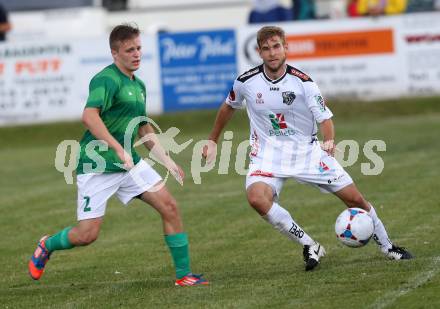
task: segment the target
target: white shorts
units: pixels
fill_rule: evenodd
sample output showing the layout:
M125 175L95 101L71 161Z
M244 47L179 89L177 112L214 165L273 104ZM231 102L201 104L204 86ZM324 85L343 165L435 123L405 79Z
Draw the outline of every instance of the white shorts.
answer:
M324 151L321 150L320 156L318 156L319 160L312 165L312 168L302 169L290 175L281 174L265 171L252 169L251 165L246 178L246 189L256 182L262 182L271 186L275 197L278 198L281 192L284 182L288 179L293 179L300 183L306 183L318 188L322 193L334 193L353 183L353 180L334 157L330 156Z
M142 160L138 163L130 171L124 172L93 174L82 174L77 176L78 197L77 204L77 217L78 221L89 219L98 218L104 216L108 199L116 193L119 200L126 205L134 198L147 191L163 179L149 164Z

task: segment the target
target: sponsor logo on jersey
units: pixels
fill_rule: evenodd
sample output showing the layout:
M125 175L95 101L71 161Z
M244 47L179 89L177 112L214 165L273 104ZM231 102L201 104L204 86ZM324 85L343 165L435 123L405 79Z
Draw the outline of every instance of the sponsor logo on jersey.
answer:
M289 129L285 120L285 116L281 113L276 113L278 114L270 114L269 117L273 129L269 131L269 135L272 136L287 136L294 135L295 131L291 129Z
M259 72L259 68L258 67L256 68L255 69L245 73L238 77L241 79L255 74Z
M320 173L324 173L324 171L327 171L331 169L325 164L325 163L321 161L319 164L318 170L319 168Z
M258 92L260 93L257 93L256 104L264 104L264 100L262 98L262 93Z
M295 93L291 91L285 91L287 92L282 92L283 103L287 105L291 105L295 99L296 97Z
M236 97L234 90L233 91L232 87L229 93L229 96L228 97L229 101L235 101Z
M327 109L326 108L325 102L322 96L320 95L315 95L314 98L316 102L319 107L320 111L323 112Z
M306 74L294 69L291 69L291 74L298 77L303 80L306 81L310 80L310 77Z
M270 91L279 91L280 89L280 88L275 86L271 86L270 89Z

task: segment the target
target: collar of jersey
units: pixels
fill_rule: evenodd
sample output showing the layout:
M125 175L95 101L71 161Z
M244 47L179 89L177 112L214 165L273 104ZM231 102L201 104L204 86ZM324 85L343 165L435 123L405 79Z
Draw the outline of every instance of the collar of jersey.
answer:
M287 74L287 64L286 66L284 74L282 76L275 80L270 79L266 74L265 72L264 65L263 63L262 67L262 71L264 78L268 81L273 84L275 84L281 81Z
M136 79L136 77L133 73L133 79L129 79L131 78L128 76L119 69L115 63L111 63L113 64L111 65L117 72L119 74L127 79L131 81L135 81Z

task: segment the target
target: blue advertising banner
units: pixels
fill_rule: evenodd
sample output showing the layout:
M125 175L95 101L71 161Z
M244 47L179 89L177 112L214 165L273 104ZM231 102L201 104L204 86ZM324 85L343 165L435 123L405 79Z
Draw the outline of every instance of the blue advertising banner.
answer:
M159 35L159 45L161 69L161 79L164 111L178 111L190 109L218 108L225 99L237 74L236 45L235 32L231 30L178 33L164 33Z

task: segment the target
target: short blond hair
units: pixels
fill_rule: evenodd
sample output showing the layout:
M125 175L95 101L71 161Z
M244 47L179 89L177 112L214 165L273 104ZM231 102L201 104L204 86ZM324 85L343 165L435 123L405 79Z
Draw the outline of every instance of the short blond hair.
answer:
M286 42L285 37L285 33L283 29L279 27L275 26L265 26L260 29L257 34L257 41L258 47L259 47L269 39L274 36L278 36L282 40L283 44Z

